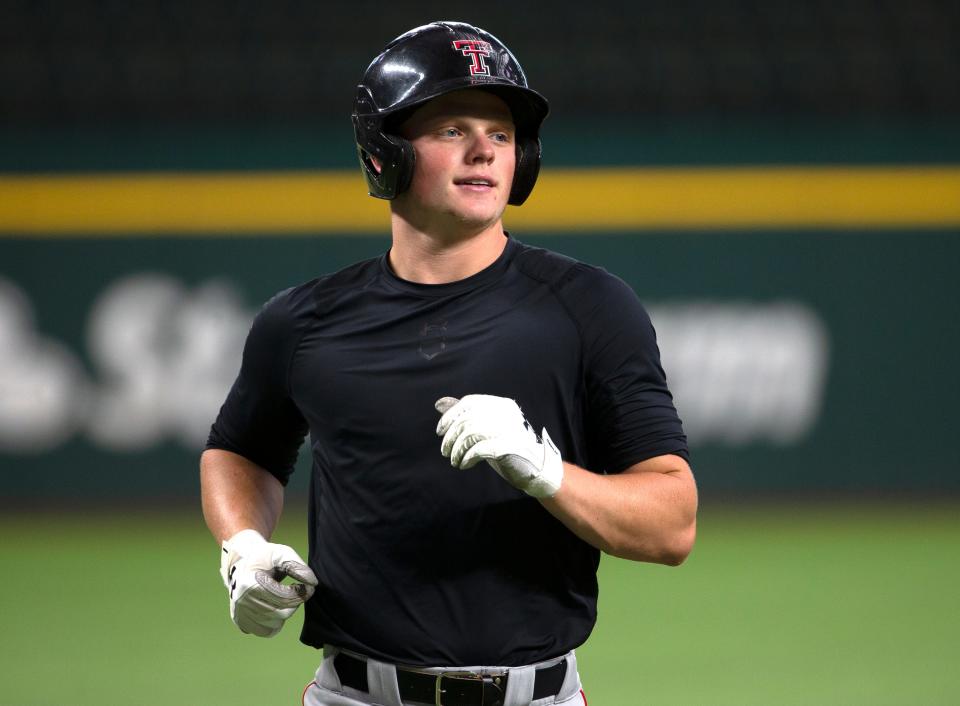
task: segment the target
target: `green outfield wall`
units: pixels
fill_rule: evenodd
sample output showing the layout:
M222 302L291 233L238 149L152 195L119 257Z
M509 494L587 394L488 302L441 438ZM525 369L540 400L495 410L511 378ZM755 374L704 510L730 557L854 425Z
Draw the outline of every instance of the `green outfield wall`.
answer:
M551 236L541 233L515 233L523 240L602 265L631 284L648 307L658 329L666 369L691 436L695 469L705 490L960 489L960 455L953 437L957 422L957 372L960 241L954 232L925 230L910 232L681 232ZM5 496L188 495L196 492L196 458L206 430L236 370L240 345L256 306L277 290L385 250L385 237L295 237L268 235L261 237L62 239L0 238L0 466Z

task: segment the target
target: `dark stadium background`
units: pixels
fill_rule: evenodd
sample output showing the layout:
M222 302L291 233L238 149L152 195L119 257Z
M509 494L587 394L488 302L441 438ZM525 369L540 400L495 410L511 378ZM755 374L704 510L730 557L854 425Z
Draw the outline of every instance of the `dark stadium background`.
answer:
M138 703L232 704L295 703L319 656L296 642L299 618L272 642L241 636L229 621L217 571L217 550L199 518L196 460L204 432L232 376L250 315L273 292L387 248L385 205L339 195L362 191L348 120L353 89L367 62L400 31L436 19L462 19L490 29L515 51L533 85L550 99L540 191L504 219L515 236L602 265L632 285L651 310L681 414L688 423L702 501L699 546L680 570L603 560L598 630L579 654L590 704L950 704L959 698L956 601L960 455L955 444L960 241L960 6L946 0L797 2L472 3L144 2L0 2L0 560L3 564L0 705ZM302 548L306 454L302 454L278 537ZM588 215L570 221L556 210L572 202Z

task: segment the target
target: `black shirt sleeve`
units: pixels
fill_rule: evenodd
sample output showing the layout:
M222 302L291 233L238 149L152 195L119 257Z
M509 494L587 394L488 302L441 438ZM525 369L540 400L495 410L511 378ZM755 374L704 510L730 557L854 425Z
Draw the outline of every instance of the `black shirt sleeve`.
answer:
M574 267L565 287L567 304L577 320L584 349L584 373L587 391L587 410L588 448L593 470L614 473L619 472L638 462L663 454L676 454L689 460L686 438L667 384L651 320L633 290L624 282L602 269L581 264Z
M255 318L244 347L241 369L211 429L206 447L228 450L245 457L271 473L285 485L293 471L299 448L307 432L307 423L291 399L288 382L290 361L299 338L291 305L291 289L277 295L267 303Z

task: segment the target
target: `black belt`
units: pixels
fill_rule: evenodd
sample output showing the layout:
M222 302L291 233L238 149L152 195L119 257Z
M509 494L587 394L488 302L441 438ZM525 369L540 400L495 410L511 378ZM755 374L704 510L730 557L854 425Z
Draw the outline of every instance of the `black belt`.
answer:
M468 672L449 672L434 674L397 667L396 672L400 696L403 701L412 701L439 706L502 706L509 674L484 674ZM366 661L341 652L334 657L334 666L342 685L369 693ZM552 666L536 670L532 700L558 695L566 676L567 664L565 659Z

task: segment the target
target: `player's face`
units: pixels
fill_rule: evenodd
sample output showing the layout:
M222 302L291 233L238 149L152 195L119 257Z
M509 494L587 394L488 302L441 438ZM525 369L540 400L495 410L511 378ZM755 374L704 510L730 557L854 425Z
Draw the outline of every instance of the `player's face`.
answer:
M469 89L450 93L432 100L416 111L401 127L400 133L414 145L416 161L410 189L397 200L395 208L420 225L461 225L483 228L499 222L509 197L515 168L515 128L509 107L502 99L486 91Z

